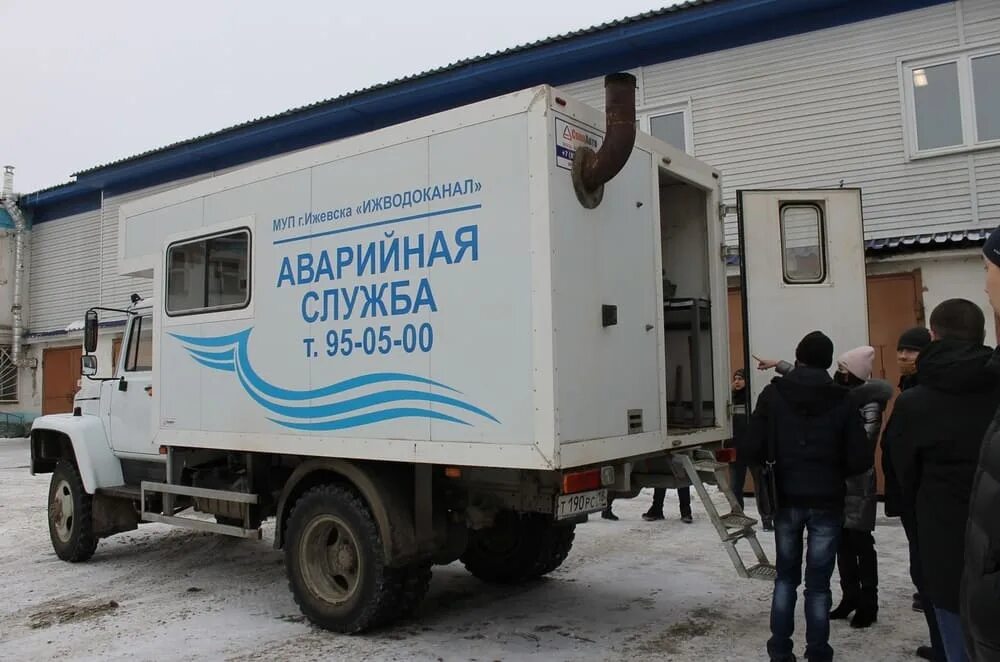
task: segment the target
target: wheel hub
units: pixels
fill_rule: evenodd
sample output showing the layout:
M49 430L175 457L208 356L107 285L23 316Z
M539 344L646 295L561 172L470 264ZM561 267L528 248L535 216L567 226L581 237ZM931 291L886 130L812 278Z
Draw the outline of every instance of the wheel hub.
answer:
M69 484L65 479L57 483L49 510L51 521L57 536L64 543L70 541L74 518L73 498L72 491Z
M354 596L358 589L363 568L358 542L350 528L342 519L334 515L327 514L316 517L306 527L300 542L300 566L310 591L322 600L334 604L342 604Z

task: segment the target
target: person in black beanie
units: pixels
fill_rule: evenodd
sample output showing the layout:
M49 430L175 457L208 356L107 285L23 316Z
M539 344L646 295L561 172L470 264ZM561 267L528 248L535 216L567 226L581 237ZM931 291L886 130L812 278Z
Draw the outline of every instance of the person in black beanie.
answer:
M888 426L882 440L881 460L884 478L884 509L886 517L900 517L909 546L909 573L916 592L912 602L913 610L923 612L927 625L931 645L917 647L916 656L928 660L945 660L945 654L932 604L924 591L915 513L910 509L905 509L899 479L892 461L891 438ZM918 386L919 378L916 369L916 362L920 352L931 343L931 334L925 327L914 327L902 333L897 344L897 361L901 375L898 388L903 392Z
M897 344L897 363L901 376L898 384L900 391L904 391L917 385L918 379L916 372L916 361L919 354L931 341L930 331L923 327L913 327L901 334Z
M968 522L965 535L965 552L960 601L960 609L968 656L974 662L989 662L1000 659L1000 549L1000 441L1000 410L997 411L984 437L970 497ZM986 291L995 314L1000 314L1000 231L993 231L983 249L986 271ZM988 364L993 371L1000 369L1000 350L995 350Z
M967 524L970 520L996 528L996 513L987 502L986 510L974 509L971 501L984 439L1000 403L1000 377L993 362L994 350L985 346L985 317L978 305L966 299L950 299L939 304L929 317L933 341L920 353L917 363L919 385L899 395L886 435L901 488L904 512L915 512L922 579L921 596L930 599L948 662L964 662L969 656L963 625L962 593L966 551ZM980 541L969 554L980 559L974 566L977 583L990 585L989 573L998 571L992 553ZM986 627L995 638L996 621Z
M803 533L808 539L805 573L806 658L813 662L826 662L833 659L833 649L829 646L830 612L832 605L830 582L835 564L844 509L846 478L865 472L873 465L873 452L865 432L859 410L848 401L848 389L834 383L828 371L833 363L833 343L819 331L806 335L796 349L796 366L783 377L775 378L760 395L745 439L738 449L748 463L774 463L777 487L777 510L774 523L776 546L776 576L771 611L771 637L766 646L771 660L795 661L793 650L794 610L802 577Z

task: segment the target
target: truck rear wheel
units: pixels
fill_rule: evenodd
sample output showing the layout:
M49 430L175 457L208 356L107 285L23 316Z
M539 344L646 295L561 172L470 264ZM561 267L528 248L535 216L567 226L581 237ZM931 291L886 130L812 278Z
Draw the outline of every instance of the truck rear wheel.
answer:
M333 485L323 485L311 488L296 501L288 519L285 558L291 591L303 614L312 622L322 628L343 633L355 633L383 624L400 614L399 598L402 585L400 571L385 567L382 542L376 525L366 505L357 495L345 488Z
M418 564L398 570L400 574L399 581L398 615L405 618L413 614L428 592L432 575L431 566L427 564Z
M493 583L510 584L519 583L542 576L558 568L569 554L575 535L575 525L557 523L549 517L535 513L522 514L509 511L501 511L491 528L470 532L469 544L461 559L469 572L481 580Z
M81 478L75 464L65 459L60 459L53 472L50 484L48 503L48 519L50 538L55 552L60 559L71 562L82 562L92 557L98 544L98 538L93 532L92 509L93 497L85 492Z

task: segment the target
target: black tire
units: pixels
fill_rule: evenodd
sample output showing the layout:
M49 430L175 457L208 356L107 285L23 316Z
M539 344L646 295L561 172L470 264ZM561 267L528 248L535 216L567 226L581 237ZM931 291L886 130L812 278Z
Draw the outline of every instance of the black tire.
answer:
M288 519L285 547L285 561L291 591L303 614L314 624L325 629L342 633L356 633L388 623L399 615L399 598L402 586L400 571L385 567L382 542L378 529L365 503L354 493L342 487L331 485L322 485L310 489L296 501Z
M60 559L70 562L81 562L90 559L96 550L98 539L93 530L92 509L92 496L86 493L77 467L71 462L65 459L60 459L53 472L48 497L48 521L50 537L55 552Z
M483 581L502 584L516 584L540 577L558 568L568 556L575 536L575 524L558 524L548 516L534 513L521 514L510 511L503 511L497 515L494 525L487 529L470 532L469 544L461 559L468 571Z
M398 570L399 574L399 595L397 600L398 616L404 618L412 616L428 592L432 575L431 565L427 564L419 564Z

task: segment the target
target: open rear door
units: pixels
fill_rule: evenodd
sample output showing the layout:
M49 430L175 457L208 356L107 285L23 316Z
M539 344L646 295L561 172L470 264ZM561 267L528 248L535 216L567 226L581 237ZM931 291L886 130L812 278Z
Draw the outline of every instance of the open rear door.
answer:
M738 199L745 352L747 358L751 403L755 403L761 391L774 375L758 372L753 357L793 361L796 344L808 331L821 330L833 340L835 355L869 342L861 189L820 189L816 190L784 190L738 191Z

